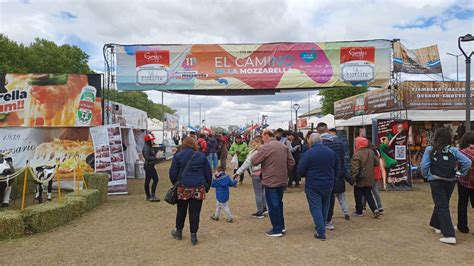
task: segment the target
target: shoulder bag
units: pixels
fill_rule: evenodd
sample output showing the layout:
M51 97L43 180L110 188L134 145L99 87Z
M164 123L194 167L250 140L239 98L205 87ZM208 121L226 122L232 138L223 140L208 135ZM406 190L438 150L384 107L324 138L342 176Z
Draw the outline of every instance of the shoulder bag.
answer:
M182 175L184 175L184 174L189 166L195 154L195 152L193 152L192 156L191 156L186 165L184 169L180 175L178 175L178 177L177 181L173 185L167 192L164 199L165 201L166 202L172 205L174 205L177 203L178 195L178 188Z

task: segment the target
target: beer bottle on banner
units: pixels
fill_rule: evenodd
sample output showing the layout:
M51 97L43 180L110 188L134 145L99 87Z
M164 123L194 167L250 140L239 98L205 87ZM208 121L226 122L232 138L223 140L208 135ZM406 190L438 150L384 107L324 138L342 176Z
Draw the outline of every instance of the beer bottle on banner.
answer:
M76 116L76 125L81 126L89 126L91 123L93 116L93 111L96 98L96 88L88 85L88 86L83 87L80 96L79 105Z

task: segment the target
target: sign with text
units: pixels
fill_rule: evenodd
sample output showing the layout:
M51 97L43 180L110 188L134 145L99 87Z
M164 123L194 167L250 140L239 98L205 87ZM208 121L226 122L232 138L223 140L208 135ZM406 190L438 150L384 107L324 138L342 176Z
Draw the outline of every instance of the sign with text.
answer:
M369 41L289 43L238 44L131 45L117 45L115 50L117 54L117 86L119 90L211 90L215 89L226 90L235 89L240 90L263 89L295 89L302 88L350 86L385 86L390 78L390 64L391 42L387 40L371 40Z
M394 66L394 72L402 72L410 74L429 74L442 73L441 63L437 45L411 50L406 48L404 45L399 42L394 42L393 46L394 48L394 56L393 60Z

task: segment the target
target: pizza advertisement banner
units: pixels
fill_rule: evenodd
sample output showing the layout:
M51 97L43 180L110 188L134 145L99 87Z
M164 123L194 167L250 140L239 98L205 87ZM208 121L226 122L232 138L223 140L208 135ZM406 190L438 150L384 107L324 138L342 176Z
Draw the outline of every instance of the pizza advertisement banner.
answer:
M17 128L4 128L0 130L0 152L9 152L13 159L13 164L15 168L19 168L24 167L27 161L33 168L44 165L49 166L54 166L58 160L59 166L58 170L61 175L62 180L72 180L74 169L77 161L82 172L87 173L93 172L93 166L94 150L89 135L89 130L86 128Z
M101 75L95 74L16 74L9 73L5 74L0 74L0 127L86 127L98 125L102 124L101 93Z
M90 128L90 133L94 147L93 147L95 154L95 172L100 172L107 173L109 176L108 190L109 194L127 194L127 178L125 160L123 148L121 132L119 124L113 124L111 125L107 125Z
M408 135L410 124L409 120L396 120L392 119L388 120L381 119L377 121L377 147L380 153L383 163L382 172L382 176L388 190L411 190L412 186L411 177L409 172L408 149Z
M390 58L392 47L390 40L372 40L368 41L309 43L276 43L254 44L194 44L172 45L159 44L155 45L115 45L117 65L117 86L119 90L164 90L168 91L193 90L219 90L288 89L347 86L375 86L382 87L387 84L390 78Z
M401 72L411 74L429 74L442 73L442 68L438 49L437 45L430 46L412 50L408 49L400 42L394 42L393 46L394 50L394 56L393 60L394 66L394 72Z

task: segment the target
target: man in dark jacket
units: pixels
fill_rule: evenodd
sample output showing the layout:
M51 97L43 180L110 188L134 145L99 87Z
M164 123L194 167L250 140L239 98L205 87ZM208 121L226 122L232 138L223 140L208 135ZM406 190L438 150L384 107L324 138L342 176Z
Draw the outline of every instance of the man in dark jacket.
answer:
M299 164L297 169L299 174L302 176L306 176L305 191L311 214L316 228L315 238L322 240L326 240L326 226L327 216L329 211L331 195L334 187L334 178L338 175L339 165L337 155L325 145L321 144L321 139L319 133L313 133L310 137L310 144L313 147L305 153Z
M349 155L345 154L346 150L341 140L337 136L330 134L328 128L327 124L323 123L318 123L317 130L320 135L323 144L329 148L337 155L338 165L340 170L338 175L336 176L335 181L333 193L332 192L331 197L330 206L327 218L326 225L327 229L334 230L334 225L332 219L334 213L335 199L337 197L342 210L346 220L350 220L349 212L344 192L345 192L345 180L350 181L348 170L350 169L345 168L349 165Z
M219 146L218 143L217 139L211 134L209 134L207 142L207 150L208 154L207 158L212 169L213 170L217 168L218 164L218 159L217 154Z

